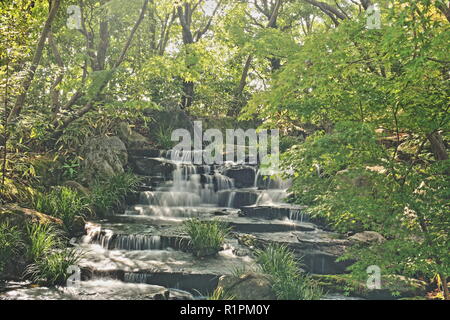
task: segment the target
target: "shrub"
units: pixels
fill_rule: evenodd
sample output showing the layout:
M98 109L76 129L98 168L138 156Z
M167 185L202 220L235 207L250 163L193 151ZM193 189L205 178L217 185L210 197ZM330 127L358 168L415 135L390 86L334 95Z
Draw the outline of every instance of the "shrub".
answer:
M165 126L160 126L157 131L155 137L158 145L163 148L166 149L171 149L175 143L171 140L171 136L173 129L171 126L163 127Z
M27 246L26 255L30 262L25 271L24 276L35 283L50 285L63 285L69 276L68 267L78 263L82 256L81 252L73 248L63 248L64 244L63 238L59 235L57 230L51 224L29 224L26 228L29 242Z
M280 152L282 152L282 153L294 146L302 143L304 139L302 137L298 136L284 136L280 138L279 145Z
M60 246L61 242L59 237L53 226L49 224L40 224L36 223L34 224L30 224L26 226L27 235L29 241L27 246L26 255L28 260L34 262L39 260L49 254L51 251L53 249Z
M290 251L287 247L278 245L271 244L264 250L258 250L256 253L256 260L263 272L271 278L274 292L279 300L314 300L319 299L322 295L322 290L318 287L315 284L308 275L301 273L297 262L292 251Z
M19 254L20 250L23 246L23 243L21 239L21 233L16 226L10 226L8 222L0 224L0 273L2 273L7 262L12 260L11 259L15 256Z
M38 193L33 196L33 206L36 210L59 218L63 221L65 229L70 233L72 230L75 219L78 215L83 217L90 212L89 200L78 192L68 187L58 187L47 193Z
M104 216L121 205L129 193L136 191L136 187L139 185L140 179L139 177L131 173L121 173L110 178L106 181L98 181L94 184L90 201L96 213L101 216Z
M298 264L294 256L293 252L289 250L286 246L280 246L271 244L264 250L260 250L256 252L257 262L260 266L263 272L267 274L272 276L281 275L287 275L296 273L298 269Z
M191 239L191 243L193 250L194 255L201 256L211 255L215 254L220 251L224 243L226 236L229 234L230 228L226 226L223 222L217 221L202 221L196 218L187 220L184 224L185 231L187 232Z
M60 250L56 250L46 255L27 267L25 275L29 277L32 282L47 285L64 285L67 279L71 274L68 268L71 266L77 265L82 257L82 253L74 248L67 248Z

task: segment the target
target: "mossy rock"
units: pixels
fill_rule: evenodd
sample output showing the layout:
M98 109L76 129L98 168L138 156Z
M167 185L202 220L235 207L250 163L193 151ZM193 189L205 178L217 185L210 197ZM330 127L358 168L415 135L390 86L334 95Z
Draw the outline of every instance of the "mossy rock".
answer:
M36 223L45 224L50 223L55 225L59 227L63 227L63 223L61 219L50 216L32 209L23 208L15 204L11 204L0 207L0 223L8 222L12 226L16 226L22 229L28 223Z
M128 150L133 149L144 149L150 147L150 143L147 138L140 134L134 131L127 122L122 122L120 123L119 123L116 130L117 132L118 137L124 142Z
M350 275L346 274L342 275L311 275L315 283L323 288L325 292L334 293L360 297L368 299L383 300L388 300L404 298L424 297L426 293L426 282L415 279L412 279L397 275L391 275L382 277L381 284L381 289L369 289L364 282L353 279Z
M226 275L219 278L218 288L223 288L223 292L237 300L275 300L276 296L272 288L272 284L268 278L264 275L250 272L239 276Z
M250 248L252 248L256 246L256 238L254 235L246 234L242 234L238 236L238 243L246 246Z
M79 183L75 181L69 180L65 182L64 181L64 186L72 189L78 192L84 196L87 197L89 197L91 193L90 190Z

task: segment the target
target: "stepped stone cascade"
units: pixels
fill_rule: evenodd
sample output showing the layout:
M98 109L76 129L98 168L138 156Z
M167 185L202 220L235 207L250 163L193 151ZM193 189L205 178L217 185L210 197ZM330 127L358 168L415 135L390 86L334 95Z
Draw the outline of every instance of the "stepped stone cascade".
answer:
M249 246L241 239L247 236L252 237L254 246L263 247L273 242L288 245L303 260L304 268L312 273L342 273L345 266L334 261L345 250L346 240L337 240L334 234L322 230L302 212L302 208L285 202L291 182L280 178L263 176L257 166L227 162L222 165L191 164L198 151L184 152L178 155L179 161L172 161L172 151L136 152L130 155L130 164L143 179L139 194L123 213L114 215L99 223L90 223L87 227L87 235L80 240L79 247L87 252L81 263L84 279L91 281L101 279L131 283L138 283L185 291L195 296L212 294L221 276L231 274L234 269L255 264ZM205 219L220 219L232 227L233 237L227 240L227 245L217 256L200 259L194 257L190 251L189 237L181 231L180 225L187 219L194 217Z
M335 234L323 230L302 212L302 208L285 202L291 182L277 178L263 176L257 166L228 162L222 165L195 165L190 162L196 151L182 153L180 161L172 161L172 151L131 150L129 154L130 166L143 178L139 193L124 211L97 222L89 222L86 226L86 235L80 238L76 246L84 252L80 265L84 288L92 288L92 284L103 284L104 298L112 298L112 291L120 289L123 298L132 296L134 292L140 297L151 299L188 299L205 297L213 293L221 276L233 274L233 270L255 267L252 248L262 248L271 243L287 244L302 261L306 271L321 274L344 273L345 265L334 260L344 252L349 240L339 240ZM190 240L181 228L183 221L194 216L204 220L220 219L232 227L232 235L227 239L225 247L215 256L198 259L190 251ZM54 297L67 296L61 292L54 292ZM251 244L242 239L251 239Z

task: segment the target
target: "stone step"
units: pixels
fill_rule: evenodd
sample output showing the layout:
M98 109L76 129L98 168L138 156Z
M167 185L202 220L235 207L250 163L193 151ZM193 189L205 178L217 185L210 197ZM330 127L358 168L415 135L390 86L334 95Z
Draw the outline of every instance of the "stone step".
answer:
M176 166L173 162L163 158L156 158L140 156L129 156L129 162L131 167L136 174L147 176L157 176L162 177L165 179L171 179L173 170L175 170Z
M80 268L83 270L83 279L91 279L97 277L115 278L121 280L135 282L139 279L136 275L125 278L125 274L167 274L168 280L170 280L170 274L175 279L177 274L186 275L209 275L218 277L227 274L232 274L234 270L245 267L249 268L253 265L253 261L250 257L246 256L241 257L233 254L233 246L227 249L219 252L216 256L199 259L192 254L180 251L168 250L147 250L137 251L115 250L107 250L99 245L89 244L79 244L78 249L84 252L83 257L79 263ZM189 288L166 284L167 286L189 291ZM143 276L146 283L153 284L157 283L150 281L151 277L147 276Z
M126 250L130 251L135 250L166 250L171 249L175 250L188 251L190 250L190 241L188 237L173 235L163 235L141 234L130 234L116 233L110 230L106 229L90 236L84 237L83 242L93 244L99 244L104 248L110 250Z
M252 218L265 219L271 220L276 219L288 219L294 221L309 223L313 223L323 228L327 229L327 225L324 220L317 217L312 217L308 214L304 212L305 206L300 206L288 204L273 204L271 205L255 205L245 206L241 207L241 216Z
M226 167L223 171L223 175L233 179L236 188L244 188L253 187L255 184L256 171L256 167L247 165L240 165L238 166L234 166Z
M218 201L219 199L218 205L223 207L238 208L255 204L261 191L254 189L233 189L231 190L223 190L218 192Z
M346 273L346 268L353 263L349 261L340 262L336 261L345 251L349 247L350 243L347 239L339 239L337 234L315 229L313 232L298 231L286 233L286 232L246 234L238 235L239 242L244 245L250 245L256 248L264 249L271 244L284 245L294 252L295 256L299 259L303 269L309 272L317 274L339 274Z
M215 215L216 212L220 212L222 216L225 213L222 208L210 206L177 206L169 207L165 206L147 205L143 204L141 205L137 205L130 207L130 209L126 211L126 215L133 216L146 216L166 218L168 219L173 218L181 218L200 217L204 217L208 215Z
M193 295L187 292L182 293L180 290L171 290L164 286L142 283L137 283L125 282L115 279L94 279L87 281L81 281L79 287L54 287L50 288L44 287L35 287L12 290L2 294L0 299L9 300L181 300L193 300Z

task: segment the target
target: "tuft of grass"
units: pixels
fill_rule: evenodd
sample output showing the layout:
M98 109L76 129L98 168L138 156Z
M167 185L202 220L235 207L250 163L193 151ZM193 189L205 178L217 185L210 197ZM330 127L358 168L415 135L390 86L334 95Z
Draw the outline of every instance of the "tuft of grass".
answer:
M217 287L214 291L212 295L208 297L208 300L235 300L235 296L232 295L228 293L221 287Z
M299 266L292 251L289 250L286 246L270 244L268 247L263 250L257 250L256 253L257 258L257 262L260 266L263 272L269 275L273 276L278 275L282 275L295 274L298 270Z
M105 216L122 204L128 194L135 191L141 180L139 177L131 173L126 172L121 174L116 175L110 178L106 181L98 181L94 184L90 201L92 204L96 213L100 216Z
M45 285L64 285L71 274L69 267L76 266L82 257L82 253L74 248L68 248L64 249L56 250L43 257L27 267L25 274L32 282Z
M236 266L231 269L231 275L237 278L239 278L244 275L250 273L255 273L259 270L257 270L257 266L252 265L252 266L243 265L241 266Z
M155 137L158 145L163 148L167 150L171 149L175 143L171 140L171 136L173 129L171 126L164 127L166 126L160 126L157 131Z
M265 249L256 251L256 260L263 272L269 276L272 282L272 285L274 292L279 300L318 300L323 294L322 289L318 287L312 279L307 275L301 272L300 273L299 265L292 251L285 246L272 244Z
M24 277L35 283L46 285L64 285L68 277L71 273L68 268L77 264L82 256L82 252L73 248L64 248L64 242L57 230L50 224L29 224L26 228L29 242L27 246L26 255L31 263L25 270Z
M63 221L65 229L70 233L72 231L75 220L78 216L85 217L90 211L89 200L78 192L68 187L58 187L47 193L38 193L33 196L33 206L36 210L59 218Z
M35 223L33 224L28 224L26 227L27 234L29 242L26 251L26 256L29 261L37 261L43 258L51 252L51 250L61 245L60 239L54 227L50 224L41 224Z
M194 255L201 256L211 255L215 254L221 250L225 241L226 236L230 233L230 228L224 223L220 221L203 221L195 218L185 221L184 228L190 237Z
M6 263L12 259L13 257L18 255L23 246L23 241L21 240L22 234L19 229L15 226L11 226L8 222L3 222L5 223L0 224L0 273L2 273L5 267Z

